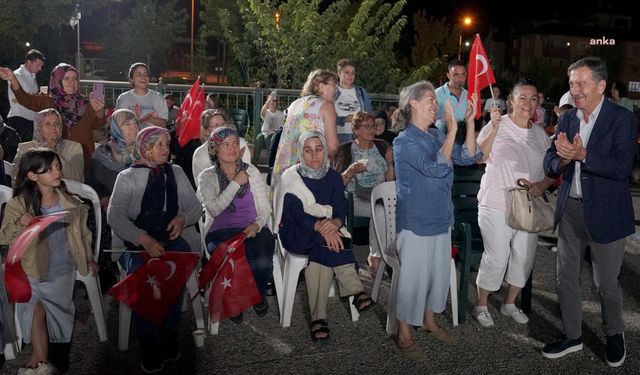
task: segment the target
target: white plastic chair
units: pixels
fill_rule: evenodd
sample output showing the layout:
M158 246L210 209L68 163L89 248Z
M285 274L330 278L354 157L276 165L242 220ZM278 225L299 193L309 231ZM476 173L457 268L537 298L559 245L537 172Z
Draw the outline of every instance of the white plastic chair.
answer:
M6 298L3 305L3 309L0 314L3 314L3 322L4 336L10 339L10 341L5 342L5 346L2 349L6 359L10 360L15 358L22 349L22 340L18 322L14 313L13 305L7 302ZM13 193L12 189L4 185L0 185L0 207L12 198ZM0 279L3 284L4 282L4 260L0 259L2 262L2 266L0 266ZM8 162L5 161L5 167Z
M198 287L197 274L197 267L187 281L187 288L192 304L194 311L194 315L196 322L196 328L204 330L205 326L204 319L204 314ZM124 351L128 350L129 337L131 321L131 310L125 303L119 303L119 326L118 347L119 351ZM118 265L120 269L120 281L127 276L127 272Z
M398 279L400 271L400 263L396 251L396 184L393 180L379 184L372 190L371 197L371 204L372 220L377 239L382 255L384 262L380 264L376 275L372 292L372 298L377 301L382 279L386 266L388 265L393 269L390 291L388 313L386 329L388 335L395 335L397 328L395 313L396 305ZM452 257L450 265L450 284L451 302L453 322L454 327L458 325L457 284L457 277L455 261ZM383 210L375 206L381 199ZM385 222L385 228L380 227L381 222Z
M282 244L278 235L277 237L274 258L274 280L276 277L276 266L282 279L282 283L280 286L276 284L276 292L278 295L278 302L281 313L280 320L282 327L289 327L290 325L294 301L300 272L308 266L308 256L292 253L286 250ZM274 212L281 212L282 198L278 191L274 191L273 198L273 202ZM354 296L349 296L349 303L352 321L358 321L359 317L359 313L353 304ZM331 288L329 297L335 295L335 281ZM346 230L342 232L349 237L351 236ZM275 223L274 228L278 227L279 223Z
M104 316L102 293L98 276L89 274L83 277L78 271L75 279L84 283L92 308L98 332L99 338L101 342L107 341L107 331ZM88 185L83 183L67 179L63 179L68 191L81 197L90 200L92 204L95 218L96 230L96 239L93 245L93 260L97 262L100 250L102 227L102 220L100 200L94 189Z
M8 177L12 179L14 175L13 173L14 171L14 164L5 160L3 160L5 173L5 178Z

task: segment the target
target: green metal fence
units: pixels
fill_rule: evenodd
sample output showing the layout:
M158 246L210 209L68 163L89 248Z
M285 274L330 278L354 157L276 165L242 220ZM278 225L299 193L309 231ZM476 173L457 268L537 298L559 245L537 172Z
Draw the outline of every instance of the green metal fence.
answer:
M273 89L263 88L223 86L205 86L205 96L209 94L217 95L221 105L228 109L237 108L246 110L249 114L249 125L244 132L245 138L252 140L254 135L260 131L261 124L260 111L266 99ZM122 93L131 89L130 83L121 81L80 80L80 90L84 95L89 95L95 83L103 83L105 92L105 105L110 106L115 106L116 99ZM398 96L387 94L371 94L372 105L374 110L383 109L392 104L397 106ZM174 96L177 107L183 100L192 85L178 84L164 84L164 93L170 93ZM295 99L299 98L300 90L282 89L277 89L277 93L280 109L285 110ZM151 89L157 90L157 84L150 84Z

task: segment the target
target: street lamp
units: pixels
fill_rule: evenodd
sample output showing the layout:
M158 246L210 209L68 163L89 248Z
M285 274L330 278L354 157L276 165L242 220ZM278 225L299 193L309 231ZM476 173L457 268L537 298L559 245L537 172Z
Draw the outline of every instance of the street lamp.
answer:
M462 33L464 30L464 28L470 26L472 22L472 20L470 17L466 16L463 20L463 30L461 30L461 32L459 36L458 55L458 60L462 59L461 58L462 36L463 38Z

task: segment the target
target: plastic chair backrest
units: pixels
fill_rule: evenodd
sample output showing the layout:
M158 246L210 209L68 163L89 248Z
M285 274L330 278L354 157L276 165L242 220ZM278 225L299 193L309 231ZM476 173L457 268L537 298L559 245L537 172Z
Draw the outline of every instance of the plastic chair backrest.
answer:
M465 167L454 167L454 179L452 189L452 200L454 208L454 216L457 221L468 223L472 226L472 235L475 239L481 236L478 224L478 201L477 197L480 187L481 180L484 170L475 168Z
M14 168L14 164L5 160L3 160L4 170L6 182L10 187L12 184L13 174Z
M380 184L373 188L371 195L371 208L373 219L370 221L373 223L379 247L383 253L383 256L388 256L388 248L396 239L396 181L388 181ZM382 200L384 210L385 228L378 228L376 217L375 205L380 200ZM381 236L381 233L385 233L386 238L384 240Z
M92 204L95 218L96 228L96 238L94 242L94 261L98 262L99 251L100 251L102 227L102 216L99 196L91 186L74 180L63 179L68 191L81 197L90 200Z
M238 108L229 108L229 114L231 118L236 126L239 135L244 137L245 133L247 129L248 118L248 114L247 110Z

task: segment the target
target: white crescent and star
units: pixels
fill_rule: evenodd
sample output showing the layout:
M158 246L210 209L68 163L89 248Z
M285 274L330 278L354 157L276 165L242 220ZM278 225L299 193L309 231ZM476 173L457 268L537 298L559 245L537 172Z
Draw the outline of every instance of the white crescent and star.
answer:
M225 277L221 283L223 285L224 289L232 287L231 282L231 280Z
M235 264L234 259L229 259L229 262L231 266L232 270L232 272L235 271Z
M488 68L488 63L486 59L483 55L477 54L476 56L476 60L480 61L481 65L482 63L482 68L480 72L476 74L476 77L480 76L487 72Z
M163 261L169 266L171 270L169 274L163 281L169 280L172 276L173 277L176 271L177 267L175 262L173 261ZM147 266L151 266L152 261L160 261L160 259L156 258L150 258L147 262ZM154 281L155 284L155 277L153 277Z

